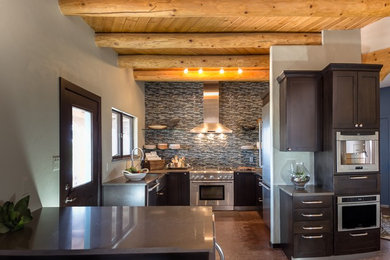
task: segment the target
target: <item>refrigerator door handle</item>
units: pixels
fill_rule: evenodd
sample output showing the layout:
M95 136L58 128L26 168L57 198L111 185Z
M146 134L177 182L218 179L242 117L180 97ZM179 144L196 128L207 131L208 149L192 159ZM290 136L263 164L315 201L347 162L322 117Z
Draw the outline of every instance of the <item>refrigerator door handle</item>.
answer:
M267 190L270 191L270 187L266 184L262 182L259 182L260 185Z

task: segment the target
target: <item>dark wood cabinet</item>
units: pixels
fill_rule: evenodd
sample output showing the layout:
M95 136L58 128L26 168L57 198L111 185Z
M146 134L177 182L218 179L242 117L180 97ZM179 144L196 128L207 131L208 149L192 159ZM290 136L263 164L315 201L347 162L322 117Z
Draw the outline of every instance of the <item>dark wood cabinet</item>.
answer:
M246 173L240 172L235 172L234 175L234 205L235 209L240 209L237 207L241 207L248 206L254 207L257 205L256 202L256 176L252 173L244 172Z
M322 106L321 100L322 94L322 79L320 71L284 71L277 79L280 85L280 151L317 151L321 150L321 138Z
M334 254L337 255L353 254L358 253L363 253L372 251L376 251L380 250L380 228L376 228L374 229L370 229L355 231L335 232L334 239Z
M260 184L262 181L262 176L256 175L255 174L256 182L256 204L257 208L262 216L263 195L262 197L263 190L262 192L262 185Z
M167 175L167 205L174 206L189 206L190 204L190 186L189 173L187 172L168 172Z
M324 69L324 96L330 96L332 105L327 110L331 110L333 129L379 129L379 72L382 65L356 64L331 64Z
M319 188L309 187L306 190L300 191L295 190L293 186L282 186L280 190L280 208L281 234L281 243L284 251L288 258L309 257L318 257L333 255L333 195L329 192L320 191Z

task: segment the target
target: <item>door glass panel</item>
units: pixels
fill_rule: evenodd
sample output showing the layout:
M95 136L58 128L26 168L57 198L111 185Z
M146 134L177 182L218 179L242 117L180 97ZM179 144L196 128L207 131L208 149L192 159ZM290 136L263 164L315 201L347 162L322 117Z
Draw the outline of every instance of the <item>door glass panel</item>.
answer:
M123 117L123 155L130 155L131 144L132 140L131 135L132 137L131 131L131 127L132 121L130 117L124 116Z
M372 204L370 205L365 205L343 206L342 209L342 225L343 229L366 228L371 227L375 227L377 223L376 224L377 215L376 217L377 211L377 204Z
M76 107L72 107L72 172L73 170L72 179L72 188L88 183L92 181L92 113L88 111Z
M120 155L120 114L116 112L112 112L112 156L116 156Z
M340 140L341 162L342 165L369 165L375 163L375 143L371 140Z
M225 186L223 185L200 185L199 188L199 200L224 200L225 198L224 190Z

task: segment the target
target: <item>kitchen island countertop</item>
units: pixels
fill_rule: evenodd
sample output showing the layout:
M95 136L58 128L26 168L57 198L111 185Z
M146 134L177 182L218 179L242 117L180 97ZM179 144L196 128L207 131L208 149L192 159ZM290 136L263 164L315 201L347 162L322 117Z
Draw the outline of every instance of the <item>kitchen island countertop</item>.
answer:
M214 219L211 207L63 207L41 208L33 212L33 221L27 224L24 229L12 233L0 235L0 257L6 255L10 256L87 255L108 255L157 254L187 254L191 253L200 254L201 259L214 259Z

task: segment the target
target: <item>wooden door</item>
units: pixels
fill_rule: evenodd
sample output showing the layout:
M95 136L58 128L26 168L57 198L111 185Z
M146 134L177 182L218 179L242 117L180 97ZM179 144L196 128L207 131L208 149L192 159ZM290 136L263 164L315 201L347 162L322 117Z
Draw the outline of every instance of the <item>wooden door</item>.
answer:
M60 77L60 181L60 206L95 206L100 205L101 175L101 104L100 97L79 87Z
M357 124L359 124L359 128L379 129L379 72L358 72L357 97Z
M349 71L334 71L333 74L333 127L337 129L338 128L354 128L357 123L356 117L356 95L355 91L357 84L357 72Z

